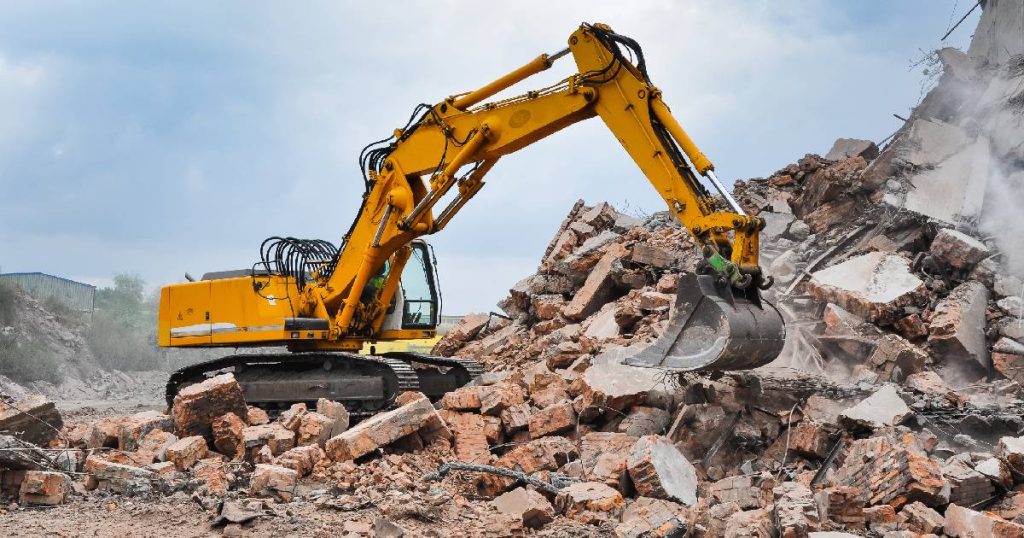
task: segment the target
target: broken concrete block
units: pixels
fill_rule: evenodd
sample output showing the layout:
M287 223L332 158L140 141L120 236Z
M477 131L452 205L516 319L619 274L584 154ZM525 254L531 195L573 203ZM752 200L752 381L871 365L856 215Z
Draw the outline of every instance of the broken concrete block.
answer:
M527 403L516 404L501 412L501 419L502 425L506 434L511 434L528 428L530 418L533 412L531 406Z
M339 435L328 440L325 448L328 455L335 461L344 461L358 458L419 430L438 416L432 405L425 395L396 409L375 415Z
M873 354L868 358L868 362L876 368L882 380L900 382L908 376L923 371L929 360L929 356L924 350L901 337L893 334L887 334L878 340Z
M291 404L289 409L281 413L277 421L284 427L294 432L297 432L300 425L302 417L308 412L307 405L303 402Z
M953 229L940 229L932 243L930 249L931 255L953 269L959 271L968 271L976 264L980 262L991 254L990 249L982 242L968 235Z
M141 441L149 432L157 429L165 431L171 431L173 427L173 422L169 416L155 411L145 411L124 418L121 422L118 434L118 443L120 450L129 451L137 450Z
M635 405L644 403L648 398L648 391L657 386L658 382L652 376L653 369L635 367L614 363L603 363L590 366L580 378L583 409L580 412L584 420L595 418L603 412L602 408L623 411Z
M917 533L926 534L933 534L937 535L941 534L945 522L943 516L934 510L919 502L914 502L903 507L898 516L903 525L906 529Z
M19 494L19 499L22 504L33 505L54 505L63 504L66 500L71 488L71 482L70 477L63 473L44 471L27 471L21 484Z
M54 403L42 396L35 396L7 405L0 405L0 431L32 444L44 446L57 436L63 426L62 418ZM114 439L118 438L115 425Z
M261 425L269 423L269 417L266 411L257 407L252 406L248 406L245 421L248 425L252 426Z
M175 397L171 412L174 422L175 434L181 437L200 435L212 441L212 423L216 418L228 413L234 413L240 417L247 416L248 411L241 388L231 373L225 373L211 378L199 383L182 388Z
M621 513L625 503L620 492L600 482L578 482L570 485L560 490L555 499L555 506L568 517L573 518L586 511L601 512L607 512L617 517Z
M324 451L317 445L306 445L293 448L285 452L275 459L275 464L284 467L294 470L300 478L309 475L318 462L326 457Z
M985 476L994 483L998 484L1008 490L1013 486L1013 478L1011 470L1007 464L1001 459L995 457L991 457L977 463L974 467L975 470Z
M525 400L525 394L521 387L517 384L511 383L504 383L502 384L489 386L481 395L481 403L480 410L482 414L492 416L501 416L505 410L517 405L522 404Z
M936 308L932 316L928 341L932 349L939 357L952 364L973 364L974 369L987 372L990 366L990 359L985 334L988 289L978 281L968 281L956 287Z
M256 496L271 496L276 497L286 502L290 501L294 495L298 477L298 473L294 470L276 465L264 464L257 464L252 476L248 494Z
M520 487L496 497L490 502L499 512L512 515L521 519L525 527L537 529L552 521L555 515L553 507L544 496L536 491Z
M819 530L821 521L818 512L811 490L806 486L798 482L785 482L776 486L773 491L774 501L773 517L778 523L780 535L785 538L794 538L802 536L807 536L808 532Z
M335 419L316 412L308 412L302 416L297 433L297 441L299 445L316 445L320 447L324 446L326 442L332 435L336 421Z
M630 261L637 264L650 266L659 269L664 270L674 267L678 262L678 254L673 252L648 243L635 243L630 256Z
M295 433L277 422L268 424L256 426L250 426L243 429L243 442L247 454L252 455L262 447L267 446L272 455L276 456L281 454L295 446Z
M154 429L147 433L141 441L136 452L128 454L129 456L136 465L143 466L149 465L156 461L166 461L166 449L178 440L177 437L170 433L158 429Z
M754 478L748 475L737 475L718 480L708 485L707 491L717 504L734 503L744 510L760 508L766 504L762 490L754 484Z
M528 425L531 438L538 438L555 433L567 430L576 425L576 413L571 402L567 401L552 404L536 412L530 417Z
M896 320L902 312L904 307L921 303L926 294L924 283L910 271L909 262L901 255L873 252L855 257L831 267L814 272L808 286L810 292L816 299L835 303L857 316L875 323L890 323Z
M726 518L723 536L731 538L772 538L776 536L775 528L772 522L773 516L767 509L757 509L755 510L734 512Z
M166 448L165 452L166 460L174 463L176 468L180 471L186 471L190 469L200 460L206 457L208 452L206 439L201 436L193 436L180 439Z
M457 411L479 410L481 406L481 395L490 388L483 386L465 386L445 394L440 401L441 408Z
M678 504L665 500L646 497L639 497L624 509L621 519L622 523L615 528L616 536L623 538L650 538L682 536L686 533L689 516L686 508Z
M999 439L996 448L995 455L1005 459L1014 469L1024 469L1024 436L1018 437L1011 437L1007 436Z
M1003 519L990 512L979 512L951 503L946 509L943 530L946 535L956 538L980 538L987 537L996 538L1024 536L1024 525L1010 522Z
M846 410L840 413L839 418L841 424L853 429L876 429L900 424L912 414L911 410L901 398L895 385L886 384L872 395Z
M634 406L630 410L628 415L619 424L617 431L636 437L640 437L645 435L664 434L671 420L671 416L668 411L659 408L644 406Z
M1024 280L1016 276L1001 274L997 274L994 279L993 289L996 294L1001 297L1016 296L1020 296L1024 295Z
M191 473L192 478L201 484L199 490L201 494L204 493L218 497L223 497L227 494L229 487L235 480L234 475L228 472L225 464L221 457L217 456L216 457L206 458L201 460L192 468Z
M804 421L791 429L789 435L789 446L791 451L803 457L824 459L826 457L831 446L829 432L819 424L811 421Z
M109 462L95 455L87 457L83 470L90 475L93 481L92 489L99 488L127 494L140 494L152 491L154 482L157 478L156 473L134 466Z
M839 138L834 141L832 148L823 158L833 161L842 160L853 157L861 157L868 161L873 159L878 156L879 150L873 141L845 138Z
M332 418L334 421L330 429L330 433L328 438L339 435L349 428L350 422L350 416L345 406L340 403L322 398L317 401L316 413Z
M627 461L630 454L638 439L628 434L607 432L592 432L583 436L580 441L581 463L584 476L592 480L603 482L621 491L627 489L628 482Z
M688 506L696 504L698 483L694 468L681 452L668 440L663 437L651 435L640 438L631 451L627 464L628 470L638 494L645 496L676 501Z
M214 446L218 452L227 456L233 458L239 455L243 452L244 442L244 437L243 433L246 427L245 422L237 415L233 413L229 413L216 418L211 425L214 442Z
M555 471L567 463L579 457L579 452L575 444L563 437L557 436L550 436L527 442L516 447L503 455L495 462L495 466L511 469L530 474L540 471ZM496 495L505 491L515 483L514 479L493 475L484 475L479 478L479 485L483 493L490 495Z
M604 254L587 277L583 285L575 294L562 312L565 317L572 320L582 320L597 311L611 296L612 290L610 285L612 277L613 264L626 254L625 248L620 245L615 245Z

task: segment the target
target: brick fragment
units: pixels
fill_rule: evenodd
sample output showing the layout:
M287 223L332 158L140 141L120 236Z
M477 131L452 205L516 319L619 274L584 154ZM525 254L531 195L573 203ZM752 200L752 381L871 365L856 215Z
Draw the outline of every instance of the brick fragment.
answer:
M755 485L753 477L746 475L727 477L709 484L708 492L717 504L734 503L744 510L760 508L766 504L762 491L759 487Z
M87 489L108 489L116 492L130 494L138 494L152 491L154 482L157 478L155 473L135 466L110 462L96 455L91 455L86 460L84 467L85 472L91 476L91 483L87 485Z
M941 514L919 502L914 502L903 507L898 516L903 525L906 529L917 533L938 535L942 533L945 521Z
M941 468L942 473L950 488L949 502L965 506L972 506L993 497L995 492L994 486L989 478L977 471L970 465L958 457L952 457Z
M324 459L326 456L323 450L317 445L305 445L293 448L278 456L275 460L275 464L284 467L294 470L300 478L309 475L317 463Z
M533 412L531 407L527 402L522 404L514 405L501 412L501 420L504 430L508 435L528 428L530 418Z
M300 446L305 445L316 445L320 447L324 446L330 437L335 425L335 419L316 412L308 412L301 417L299 427L297 431L297 441Z
M118 435L118 445L120 450L129 451L138 450L140 442L149 432L157 429L170 432L173 428L173 422L169 416L155 411L145 411L128 416L121 420Z
M686 507L669 501L647 497L640 497L628 505L624 510L622 516L622 523L615 528L616 536L624 538L666 538L684 535L689 519L689 514Z
M57 472L43 471L27 471L21 484L19 492L19 499L22 504L37 505L56 505L65 503L71 488L71 480L66 474Z
M773 491L774 499L773 519L778 522L778 526L781 538L794 538L807 536L809 532L816 531L820 528L820 519L815 501L809 488L797 482L785 482L776 486Z
M550 405L533 414L529 420L528 426L531 438L538 438L555 433L567 430L575 426L576 422L576 414L571 402L564 401L562 402Z
M577 517L588 511L609 513L616 517L621 513L624 506L624 499L620 492L600 482L579 482L562 489L555 498L555 506L568 517L572 518Z
M564 437L556 436L550 436L530 441L518 446L501 456L493 465L508 468L530 474L540 471L555 471L570 461L577 459L579 455L576 445ZM478 486L482 493L489 495L497 495L507 490L515 481L509 478L493 475L485 474L478 479Z
M258 464L253 472L249 489L249 495L276 497L288 503L294 495L298 477L298 473L294 470L276 465L264 464Z
M440 420L430 401L425 396L421 396L396 409L375 415L343 433L328 440L325 449L330 458L336 461L344 461L358 458L389 444L426 426L433 419Z
M208 494L219 497L225 496L230 486L234 482L234 477L228 472L224 462L220 456L205 458L196 463L191 472L192 478L200 482L200 488L204 490Z
M465 386L445 394L440 401L441 408L458 411L480 410L481 402L482 394L490 389L484 386Z
M166 458L166 449L178 440L177 436L159 429L155 429L148 432L138 444L137 451L128 455L134 464L141 466L145 466L157 461L164 461Z
M454 449L458 461L482 464L487 464L492 460L486 434L486 426L483 416L469 413L461 413L450 411L442 411L442 418L451 430L454 437Z
M956 538L981 538L985 537L998 538L1019 538L1024 536L1024 525L1007 521L990 512L979 512L951 503L946 509L943 529L946 535Z
M849 528L863 528L866 521L864 510L866 496L863 490L859 488L838 486L821 489L815 493L819 516L822 522L829 521L843 525Z
M867 493L867 506L887 503L898 509L909 502L920 501L928 506L940 506L948 502L948 491L938 463L932 460L922 451L907 441L886 436L879 436L853 441L850 445L843 464L836 472L832 482L837 485L861 488Z
M676 501L689 506L697 502L697 479L695 470L686 458L673 444L663 437L650 435L640 438L631 451L627 464L628 471L636 489L640 495Z
M639 438L624 433L602 432L592 432L584 435L580 441L581 462L584 477L596 481L602 482L621 491L628 489L630 483L627 468L627 461L630 453Z
M175 434L181 437L200 435L212 441L212 423L214 419L227 413L234 413L239 416L246 416L248 411L241 388L230 372L181 389L175 397L171 412L174 422Z
M987 373L990 363L989 349L985 334L988 290L982 283L975 281L967 281L953 289L948 296L937 305L931 319L928 342L934 352L942 359L967 366L973 366L974 370L980 374Z
M245 422L237 415L233 413L228 413L215 419L211 425L214 442L214 446L220 453L232 458L244 453L244 437L243 433L246 427Z
M814 458L825 458L830 448L830 436L828 431L824 427L817 423L805 420L790 430L790 435L789 440L790 450L803 457Z
M173 462L179 471L186 471L190 469L200 460L206 457L208 452L206 439L201 436L193 436L180 439L167 447L165 452L167 461Z
M506 410L514 406L521 404L525 401L525 395L523 390L518 384L512 383L502 383L504 384L489 386L481 393L481 403L480 410L482 414L492 416L500 416Z
M609 247L586 277L584 284L575 294L572 299L563 310L563 315L567 318L573 320L581 320L597 311L610 297L612 287L610 286L614 263L626 255L626 249L618 243Z
M496 497L491 503L499 512L511 515L521 519L524 526L530 528L537 529L554 520L554 509L548 500L540 493L520 487Z
M264 446L267 446L272 455L276 456L281 454L295 446L295 433L279 423L272 423L256 426L250 426L243 429L243 442L247 456L251 457Z
M646 435L661 434L665 433L671 419L669 412L660 408L644 406L635 406L630 409L629 413L622 421L617 428L619 432L638 437Z
M347 409L342 403L321 398L317 402L316 412L322 415L332 418L334 422L332 424L328 438L339 435L348 429L350 425L350 415Z
M252 406L247 406L246 423L251 426L261 425L269 423L269 417L266 411L260 408Z

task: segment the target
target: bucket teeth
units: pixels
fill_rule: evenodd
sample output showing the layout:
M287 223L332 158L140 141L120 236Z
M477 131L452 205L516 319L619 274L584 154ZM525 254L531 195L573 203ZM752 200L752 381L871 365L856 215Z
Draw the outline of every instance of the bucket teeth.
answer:
M750 288L738 295L729 287L717 287L712 276L689 274L682 277L679 282L674 311L664 333L651 345L625 361L629 365L663 369L672 371L747 370L767 364L779 356L785 341L785 326L781 315L773 305L761 300L756 289Z

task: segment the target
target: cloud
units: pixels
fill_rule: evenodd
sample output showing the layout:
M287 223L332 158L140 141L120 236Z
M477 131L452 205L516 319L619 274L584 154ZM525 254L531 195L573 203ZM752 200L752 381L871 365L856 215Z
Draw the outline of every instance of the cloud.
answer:
M355 158L362 147L404 123L414 105L472 89L538 55L560 49L581 20L606 22L643 44L652 77L681 121L726 179L765 175L808 152L825 152L836 136L882 139L898 125L889 113L905 111L917 98L919 75L907 71L907 60L940 36L948 21L933 1L857 3L819 0L798 3L729 0L620 2L608 1L482 3L459 0L425 3L323 2L295 5L267 2L128 4L118 2L21 4L0 13L0 151L0 244L19 246L0 255L5 270L39 270L105 280L118 271L136 271L153 284L180 281L182 274L250 266L264 237L275 234L340 239L357 208L362 190ZM448 313L490 309L516 279L533 270L554 229L577 197L629 205L651 213L664 205L599 120L575 126L501 161L476 199L433 241L445 279ZM537 87L564 77L573 66L568 58L523 87Z

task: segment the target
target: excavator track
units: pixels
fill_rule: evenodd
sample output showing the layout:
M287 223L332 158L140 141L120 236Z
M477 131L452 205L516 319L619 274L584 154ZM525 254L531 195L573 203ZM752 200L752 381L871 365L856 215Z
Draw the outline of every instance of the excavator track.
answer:
M342 402L354 417L368 416L390 407L401 392L420 390L418 373L407 362L390 357L337 352L314 352L310 353L259 354L234 355L183 368L173 373L167 383L166 394L168 405L172 405L174 398L183 387L200 382L217 373L233 372L243 390L247 403L273 411L298 402L315 403L320 397Z
M477 361L466 359L442 357L413 352L388 352L383 354L383 357L400 360L404 362L430 366L435 368L422 368L416 369L419 380L420 390L429 397L433 399L462 386L481 376L484 372L483 366Z

